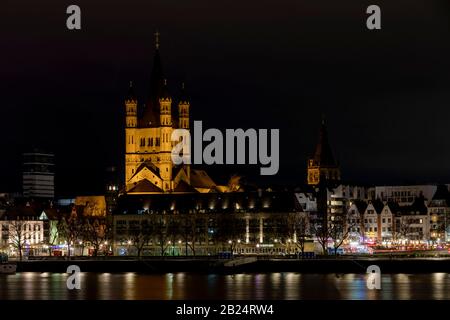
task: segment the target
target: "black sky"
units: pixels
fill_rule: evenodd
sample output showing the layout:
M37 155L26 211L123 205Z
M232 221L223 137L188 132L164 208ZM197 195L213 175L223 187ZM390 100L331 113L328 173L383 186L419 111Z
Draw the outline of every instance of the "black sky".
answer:
M129 80L133 80L140 99L146 98L154 49L153 34L157 28L161 33L161 52L164 70L172 93L176 94L181 81L185 81L192 99L193 119L203 121L205 127L230 128L279 128L281 136L281 167L278 176L262 179L268 183L300 184L304 178L306 160L316 142L322 112L326 114L332 144L346 180L368 183L392 183L450 181L450 145L448 141L450 108L450 6L448 1L416 0L376 1L338 0L226 1L221 0L97 1L4 0L1 5L0 28L0 137L0 189L9 191L20 190L21 153L35 145L56 152L58 194L101 192L103 171L106 165L121 165L123 157L123 100ZM370 31L365 27L366 7L376 3L382 8L382 30ZM66 30L66 7L71 4L80 5L82 12L82 31ZM250 175L254 172L237 167L225 169L226 173L241 172Z

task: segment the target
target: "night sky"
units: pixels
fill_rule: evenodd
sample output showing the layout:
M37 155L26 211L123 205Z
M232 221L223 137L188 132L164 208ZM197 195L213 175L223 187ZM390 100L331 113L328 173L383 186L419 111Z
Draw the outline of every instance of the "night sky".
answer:
M2 0L0 19L0 137L0 191L20 191L21 173L21 153L35 146L55 152L57 165L56 191L59 196L102 192L103 172L107 165L123 165L124 96L132 79L141 102L147 97L154 50L154 31L161 32L161 54L164 70L172 93L175 97L183 80L192 99L191 119L202 120L204 128L279 128L281 140L280 172L274 177L258 177L259 167L208 168L214 174L240 173L255 181L270 184L298 185L304 182L307 156L312 153L316 142L322 114L326 115L333 151L341 163L343 179L360 183L379 184L450 181L450 154L449 129L450 105L450 1L415 0L377 1L338 0L226 1L221 0L97 1ZM82 12L82 30L73 32L66 28L66 7L71 4L80 5ZM382 9L382 30L370 31L366 28L366 7L377 3Z

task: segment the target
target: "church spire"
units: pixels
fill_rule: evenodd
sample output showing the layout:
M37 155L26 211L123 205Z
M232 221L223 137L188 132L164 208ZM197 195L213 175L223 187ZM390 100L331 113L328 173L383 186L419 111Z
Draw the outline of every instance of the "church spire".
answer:
M137 101L136 96L134 92L133 85L132 81L129 82L129 87L127 95L126 100L131 101Z
M186 93L185 84L183 81L181 84L181 89L179 97L179 103L189 104L189 99L190 101L188 94Z
M167 79L165 78L164 77L162 89L160 95L159 99L170 99L170 95L167 83Z
M141 120L141 127L155 127L159 126L159 112L160 108L159 101L162 96L164 85L164 77L159 48L160 46L160 34L157 30L154 34L155 38L155 49L154 54L153 63L150 76L150 84L143 114Z
M155 48L156 48L154 57L153 61L153 65L151 73L149 98L154 102L157 102L161 96L163 90L164 84L164 77L161 60L159 51L160 43L160 34L157 30L154 34L155 36Z
M336 164L331 148L328 137L328 133L327 128L325 121L325 117L322 115L322 121L320 130L319 135L319 140L316 147L313 158L315 162L321 166L328 166L332 167L337 165Z
M319 139L312 157L308 159L308 185L317 185L321 182L332 183L337 183L340 179L340 170L338 165L333 155L331 147L329 142L327 129L324 117L322 115L322 121L320 130L319 135Z

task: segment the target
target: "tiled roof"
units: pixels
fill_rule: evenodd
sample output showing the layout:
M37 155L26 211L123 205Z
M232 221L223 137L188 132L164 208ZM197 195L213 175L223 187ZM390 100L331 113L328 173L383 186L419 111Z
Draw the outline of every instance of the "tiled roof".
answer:
M141 180L135 185L127 192L135 193L154 192L162 192L162 189L161 189L153 184L149 181L145 179Z
M204 170L200 170L192 169L190 175L191 185L196 188L215 188L216 184L214 182Z
M114 214L137 214L146 210L153 212L170 212L174 211L183 212L187 212L199 210L204 210L211 213L218 212L227 212L231 213L242 210L246 212L269 212L280 213L299 212L296 204L295 195L290 192L235 192L231 193L181 193L147 194L143 195L133 194L129 194L119 197L117 209Z
M174 190L174 192L191 192L195 193L198 191L190 185L188 184L183 180L181 180L178 184Z

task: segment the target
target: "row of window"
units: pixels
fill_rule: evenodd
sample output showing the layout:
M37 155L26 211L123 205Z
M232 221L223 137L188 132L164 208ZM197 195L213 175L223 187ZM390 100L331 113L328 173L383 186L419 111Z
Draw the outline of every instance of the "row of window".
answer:
M147 138L140 138L140 147L144 147L146 146L151 147L156 146L154 147L159 147L161 143L161 139L159 137L153 138L154 137L151 137ZM162 134L162 142L172 142L169 137L169 133L166 133ZM129 136L128 139L128 144L133 144L134 142L134 138L133 136Z
M377 221L378 220L369 218L370 219L364 219L364 223L377 223ZM391 218L382 218L382 222L383 224L387 222L387 223L391 223ZM360 223L360 219L349 219L349 222L352 223Z
M163 135L162 133L162 141L163 143L167 142L171 142L170 138L169 140L169 135L168 133L164 133Z
M181 128L188 128L188 126L189 120L182 119L181 118L180 123Z
M33 224L35 225L25 223L25 224L21 226L22 231L26 232L37 231L41 231L41 226L38 224ZM7 225L3 225L4 228ZM18 227L20 227L19 225Z
M172 123L170 118L168 117L164 117L163 119L162 117L161 125L171 125Z
M365 232L378 232L378 228L376 227L368 227L364 228ZM348 231L351 232L360 232L360 228L358 227L356 228L348 228ZM392 228L390 227L383 227L382 230L382 232L392 232Z
M170 104L161 104L161 113L170 113Z
M160 146L160 138L158 137L154 138L153 137L149 138L141 138L140 141L140 145L141 147L145 147L147 141L147 146L152 147L152 146L156 146L156 147Z

